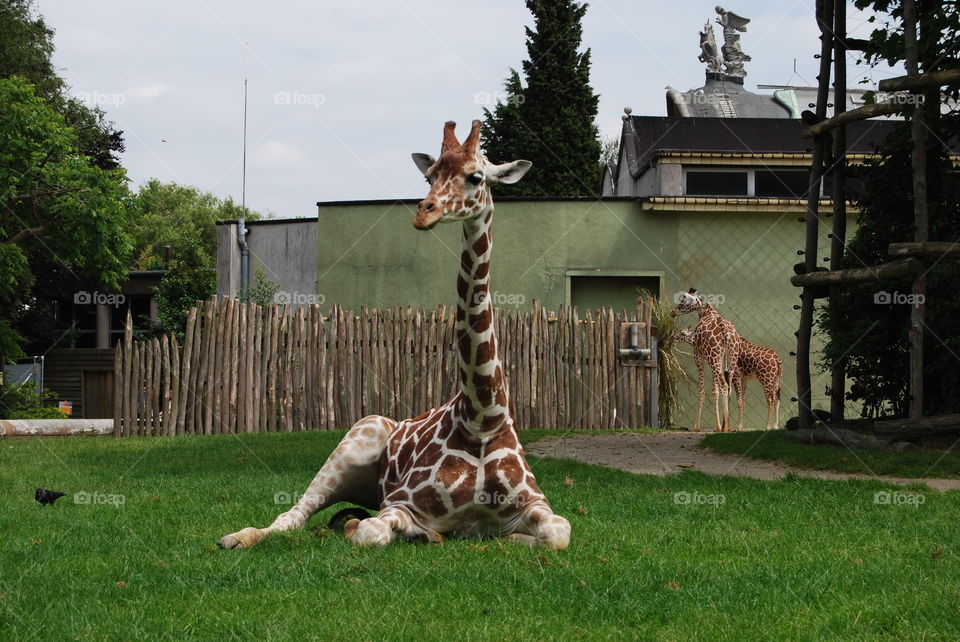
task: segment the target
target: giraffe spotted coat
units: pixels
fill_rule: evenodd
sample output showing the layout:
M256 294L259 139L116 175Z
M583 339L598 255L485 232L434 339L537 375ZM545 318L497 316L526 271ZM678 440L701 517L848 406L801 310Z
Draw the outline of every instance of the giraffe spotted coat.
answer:
M675 316L696 312L700 318L693 331L692 344L694 348L694 357L698 372L698 404L696 420L693 429L696 433L701 430L702 409L705 395L704 374L704 363L709 364L712 372L712 386L717 432L731 431L729 404L730 387L739 355L739 336L733 323L723 318L712 304L705 303L692 287L688 292L684 293L671 313ZM721 398L723 411L721 417Z
M753 343L741 336L739 340L739 355L732 382L737 398L739 413L739 429L743 428L744 409L747 380L755 378L760 382L767 405L767 429L779 427L779 410L783 362L778 354L771 349ZM694 330L688 327L675 335L675 340L693 345Z
M398 536L440 542L445 534L495 533L534 546L561 550L569 544L570 522L555 514L538 486L518 440L497 345L489 289L493 205L490 190L491 184L517 182L530 167L530 162L520 160L493 166L479 150L480 121L474 121L468 138L461 145L456 138L454 122L446 122L439 160L424 154L412 155L431 187L427 197L417 205L413 226L426 231L441 222L462 222L463 230L460 260L458 264L456 328L459 390L451 400L414 418L398 422L379 416L366 417L355 424L322 466L298 503L265 528L248 527L219 540L224 548L249 548L271 532L301 527L316 512L340 501L380 510L374 518L349 520L343 527L346 537L360 546L384 546Z

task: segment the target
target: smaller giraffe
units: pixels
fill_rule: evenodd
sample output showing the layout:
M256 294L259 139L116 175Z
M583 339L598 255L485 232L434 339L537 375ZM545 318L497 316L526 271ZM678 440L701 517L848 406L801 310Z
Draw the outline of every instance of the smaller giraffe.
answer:
M696 294L696 289L692 288L684 293L672 313L674 317L697 311L699 319L693 331L694 358L698 371L698 404L696 421L693 428L694 432L700 432L701 426L702 409L705 395L704 376L704 362L708 363L712 371L712 393L714 402L717 432L727 432L732 430L730 420L729 404L730 384L735 379L739 350L739 336L733 323L723 318L713 305L704 303L701 297ZM720 405L720 396L723 396L723 414L721 420Z
M779 408L781 391L782 369L783 365L782 360L776 352L771 349L755 344L740 336L738 363L732 382L736 394L739 412L738 429L742 431L747 380L755 377L761 384L767 404L767 420L765 430L779 428ZM688 326L675 335L674 340L693 345L694 330Z

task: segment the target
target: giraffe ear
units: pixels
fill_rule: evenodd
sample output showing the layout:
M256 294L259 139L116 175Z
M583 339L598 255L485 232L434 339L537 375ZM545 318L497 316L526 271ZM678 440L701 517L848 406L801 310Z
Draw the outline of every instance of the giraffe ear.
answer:
M520 180L532 166L532 162L525 160L517 160L512 162L488 167L485 172L485 176L489 182L494 183L513 184Z
M436 159L428 154L420 153L413 153L411 156L418 169L426 176L429 169L431 167L436 163Z

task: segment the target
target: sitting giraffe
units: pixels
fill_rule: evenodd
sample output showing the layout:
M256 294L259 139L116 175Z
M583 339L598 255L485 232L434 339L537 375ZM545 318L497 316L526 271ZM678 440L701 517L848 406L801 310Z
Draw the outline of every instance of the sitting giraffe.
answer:
M766 430L779 428L779 410L783 361L776 352L771 349L755 344L740 336L738 363L732 382L737 398L739 413L738 429L743 429L743 422L746 384L750 378L756 378L761 384L767 404L767 415ZM675 335L674 339L683 343L693 344L694 329L687 327Z
M734 376L739 354L739 336L733 323L723 318L712 304L705 304L693 287L688 292L684 293L672 312L673 316L697 312L700 317L693 332L694 359L698 370L698 406L694 432L700 432L702 409L705 395L704 376L704 361L710 365L712 372L712 392L714 400L717 432L726 432L732 430L730 422L729 403L730 385ZM719 399L723 395L723 417L721 421Z
M412 157L431 187L426 198L417 205L413 226L427 231L440 222L462 222L462 254L458 262L456 336L458 351L459 392L448 402L417 417L399 422L379 416L366 417L353 426L327 459L298 503L265 528L246 528L221 538L219 545L225 548L249 548L271 532L301 527L315 512L340 501L380 510L375 517L346 521L343 534L353 543L363 546L384 546L398 536L440 542L445 534L495 533L526 544L556 550L567 548L571 524L553 512L526 460L511 415L506 382L498 354L489 291L489 269L492 247L491 225L493 210L490 185L517 182L532 164L524 159L494 166L479 150L480 121L474 121L468 138L460 145L455 136L455 123L446 122L439 160L422 153Z

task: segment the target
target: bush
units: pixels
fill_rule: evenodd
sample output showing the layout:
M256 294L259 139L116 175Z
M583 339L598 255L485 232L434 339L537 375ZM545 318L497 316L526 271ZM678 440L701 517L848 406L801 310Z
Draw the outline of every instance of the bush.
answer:
M36 386L32 381L18 384L9 384L0 388L0 418L9 419L53 419L66 418L67 415L51 404L57 395L46 388L38 395L36 391Z

